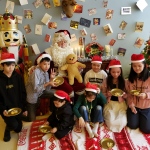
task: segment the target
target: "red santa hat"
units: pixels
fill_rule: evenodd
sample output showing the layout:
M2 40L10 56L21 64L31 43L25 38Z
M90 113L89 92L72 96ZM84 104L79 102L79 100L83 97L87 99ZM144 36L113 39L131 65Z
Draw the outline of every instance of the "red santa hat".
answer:
M120 61L116 59L114 59L110 61L108 68L111 68L122 67Z
M132 54L131 59L131 63L143 62L145 59L143 54Z
M37 64L39 64L42 59L47 57L48 58L51 60L51 56L48 54L43 53L43 54L40 55L37 59Z
M70 42L71 36L69 31L67 30L60 30L56 32L55 32L54 36L53 41L54 44L62 40L66 40L69 44Z
M90 91L96 93L97 93L97 88L99 87L95 84L91 84L93 83L88 82L86 85L85 91Z
M13 53L2 53L1 55L1 59L0 63L9 62L15 62L15 57Z
M71 103L71 101L69 95L65 92L61 90L57 90L54 94L54 96L60 99L65 99Z
M91 64L92 63L98 63L102 64L102 58L100 56L96 55L95 54L92 58Z

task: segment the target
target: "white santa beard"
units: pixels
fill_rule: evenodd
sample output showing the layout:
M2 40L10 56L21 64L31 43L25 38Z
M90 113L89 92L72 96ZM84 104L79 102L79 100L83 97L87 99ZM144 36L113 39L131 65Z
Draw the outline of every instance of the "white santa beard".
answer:
M8 51L9 53L13 53L15 57L16 65L19 59L19 55L18 57L19 50L18 52L19 47L17 46L11 46L13 47L8 47Z

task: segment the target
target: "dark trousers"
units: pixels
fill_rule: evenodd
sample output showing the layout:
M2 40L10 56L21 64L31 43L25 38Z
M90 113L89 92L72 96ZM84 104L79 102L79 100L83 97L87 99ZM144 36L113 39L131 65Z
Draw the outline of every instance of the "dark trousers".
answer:
M3 119L6 124L6 126L7 130L12 131L12 130L18 133L19 132L21 131L22 127L22 121L20 113L19 115L15 116L5 117L7 116L1 115Z
M136 129L139 128L142 132L147 134L150 133L150 108L144 109L142 109L136 108L137 112L137 114L134 114L129 107L127 110L127 126L132 129Z

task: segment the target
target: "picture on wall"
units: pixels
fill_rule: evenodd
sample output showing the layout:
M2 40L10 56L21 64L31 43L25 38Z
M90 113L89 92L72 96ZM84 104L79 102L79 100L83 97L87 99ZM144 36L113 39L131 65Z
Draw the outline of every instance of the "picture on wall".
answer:
M118 35L118 39L121 40L125 39L126 35L125 33L119 33Z
M108 19L112 19L114 11L114 10L109 9L106 11L106 15L105 18Z
M136 22L135 29L136 32L142 32L143 31L144 23L145 22Z
M131 7L121 7L121 15L130 15L131 13Z
M77 30L78 28L79 22L71 20L70 24L70 28L73 29Z
M116 40L115 39L111 39L109 43L110 46L113 46L115 44Z
M93 25L100 25L100 18L93 18Z
M124 48L119 48L118 51L117 55L118 54L120 56L124 56L126 52L126 49Z
M106 34L107 35L114 33L113 32L112 28L111 28L110 24L105 24L107 25L103 26L104 31Z
M80 25L87 27L90 27L91 22L92 21L84 18L80 18Z
M144 41L143 39L138 37L135 42L134 45L135 47L139 48L143 45Z
M76 4L75 6L74 13L82 13L83 7L83 5Z
M127 22L123 21L122 21L119 27L119 29L120 27L123 31L127 25Z

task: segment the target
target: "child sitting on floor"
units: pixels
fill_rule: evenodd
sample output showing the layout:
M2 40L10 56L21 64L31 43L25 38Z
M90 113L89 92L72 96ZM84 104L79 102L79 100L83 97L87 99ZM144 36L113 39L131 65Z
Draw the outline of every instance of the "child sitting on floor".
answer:
M74 113L75 115L79 120L79 127L85 127L88 133L90 138L97 137L98 137L97 131L99 126L100 125L98 124L103 122L103 112L102 108L106 103L106 99L100 91L96 84L92 84L89 82L86 84L85 93L80 96L79 97L73 108ZM94 123L94 124L93 131L90 126L90 122Z
M69 95L65 92L61 90L59 90L54 93L53 103L54 101L54 107L52 113L48 118L46 123L44 124L48 124L53 128L49 131L52 133L54 133L55 137L59 139L63 138L66 135L73 129L74 123L74 116L71 105L71 101Z

